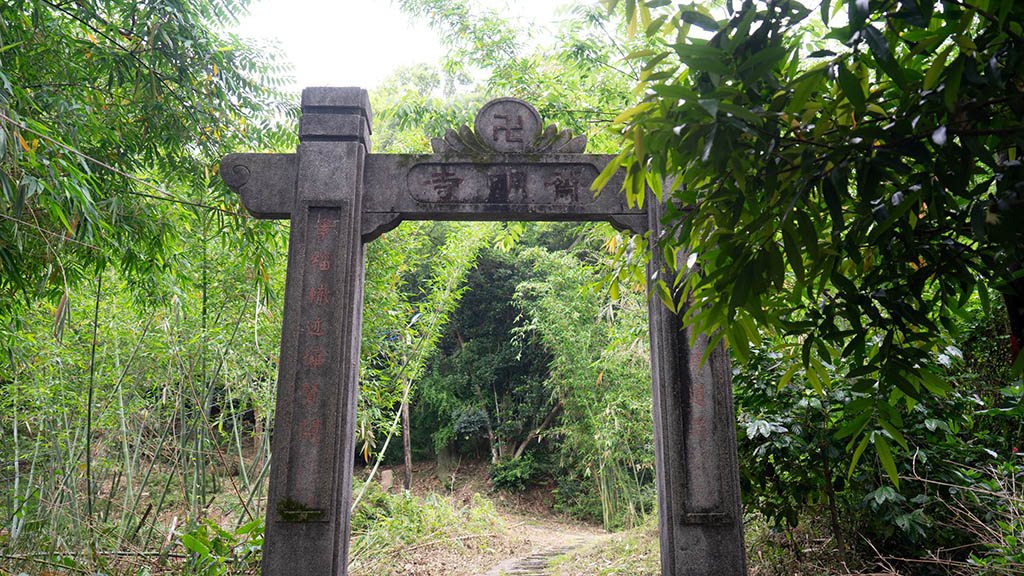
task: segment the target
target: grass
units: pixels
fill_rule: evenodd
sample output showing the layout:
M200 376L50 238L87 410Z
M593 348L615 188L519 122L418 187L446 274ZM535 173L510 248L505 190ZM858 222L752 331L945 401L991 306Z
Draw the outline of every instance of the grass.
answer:
M657 515L651 515L644 524L634 529L604 536L565 555L557 557L551 562L551 576L618 575L641 576L655 576L660 574L660 549L658 540Z
M839 561L822 519L811 519L789 532L775 531L758 517L748 516L744 522L749 574L753 576L804 576L834 574L846 574ZM657 576L661 574L657 519L654 513L643 525L631 530L605 536L552 561L551 576L583 576L602 575Z
M455 574L499 560L514 538L492 502L475 493L469 505L459 506L445 496L430 494L421 497L404 492L393 494L382 491L376 483L371 483L366 495L353 515L350 572L352 576L430 575Z

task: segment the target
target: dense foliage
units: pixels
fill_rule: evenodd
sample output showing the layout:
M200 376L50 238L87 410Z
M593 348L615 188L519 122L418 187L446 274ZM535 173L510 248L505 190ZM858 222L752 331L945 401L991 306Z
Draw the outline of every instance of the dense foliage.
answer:
M821 393L843 386L868 398L844 418L855 425L849 437L859 455L870 442L897 484L889 440L905 447L891 408L909 409L925 395L949 393L938 359L975 293L988 312L992 289L1009 294L1008 308L1013 326L1021 319L1017 291L1021 291L1024 201L1018 149L1024 135L1019 119L1024 106L1022 6L1014 2L913 1L905 2L822 2L819 16L797 1L744 2L718 21L705 7L658 8L663 2L627 2L628 18L639 18L658 48L636 54L648 70L637 87L644 100L618 117L629 143L619 160L630 169L629 195L641 202L646 181L667 176L682 184L653 201L665 202L669 230L658 246L695 252L700 274L681 274L672 283L689 300L688 322L727 341L741 363L764 331L789 337L784 351L791 370L806 366L807 383ZM841 374L829 374L830 366L846 365Z
M825 1L814 7L788 0L729 2L721 9L691 4L628 0L622 3L628 33L648 37L650 45L629 55L645 69L633 92L639 100L615 120L624 141L618 163L630 173L624 191L633 201L662 203L667 233L648 240L677 265L677 275L652 287L694 327L728 343L738 369L736 393L743 455L746 502L779 523L794 525L818 503L826 505L840 552L849 517L861 519L854 527L872 534L885 552L917 559L921 542L966 546L933 558L954 567L970 553L985 551L968 562L987 563L1003 552L961 517L990 517L1015 508L1013 490L999 492L1002 504L963 504L959 495L984 493L982 475L1015 482L1014 447L1019 442L1020 368L1006 369L1020 344L1024 205L1018 149L1024 135L1019 119L1024 105L1022 5L1011 1ZM984 352L993 370L981 378L966 370L962 350L974 351L981 325L990 339ZM994 539L1015 537L1013 522L1002 516ZM636 262L623 262L620 272L644 277ZM662 178L676 184L662 191ZM1009 325L992 320L1008 314Z
M55 314L58 327L76 300L72 292L83 278L93 279L110 260L144 297L160 299L170 286L186 284L191 276L185 244L199 235L213 237L228 224L245 232L228 234L229 248L261 268L266 266L278 246L272 227L251 225L236 217L241 206L215 176L219 156L242 146L260 149L280 148L293 138L277 124L293 105L277 90L287 69L269 52L257 50L222 31L246 5L241 2L52 3L4 2L0 24L0 206L4 214L0 226L0 312L13 319L15 307L42 299L61 303ZM0 362L6 372L21 360L8 354ZM18 348L5 336L4 345L16 356ZM9 336L12 325L4 322L0 334Z
M1020 262L1020 161L1022 7L1008 0L827 1L811 9L787 0L735 2L719 7L627 0L610 10L578 4L567 9L552 46L529 42L531 30L469 0L402 0L403 10L436 26L450 52L440 66L401 69L373 92L375 152L426 152L430 137L466 122L489 97L511 95L535 102L546 120L590 136L589 152L623 151L631 199L663 205L671 231L665 238L633 238L603 226L405 223L368 247L357 461L396 461L404 439L418 458L482 455L497 489L553 488L555 509L614 528L637 525L652 513L655 499L643 264L648 242L693 267L677 281L649 287L700 328L731 344L744 503L750 524L791 544L807 536L836 554L835 569L865 567L879 555L906 573L1009 573L1020 568L1024 392L1010 363ZM225 33L244 3L175 0L137 3L0 3L0 552L20 571L220 573L253 568L258 558L274 403L286 224L249 221L217 176L217 159L226 152L293 150L295 96L281 93L283 67L272 53ZM397 553L449 533L473 538L498 524L492 508L455 509L442 502L381 493L371 482L355 510L355 568L379 572ZM403 405L411 410L406 432L399 427ZM680 185L658 188L663 176Z

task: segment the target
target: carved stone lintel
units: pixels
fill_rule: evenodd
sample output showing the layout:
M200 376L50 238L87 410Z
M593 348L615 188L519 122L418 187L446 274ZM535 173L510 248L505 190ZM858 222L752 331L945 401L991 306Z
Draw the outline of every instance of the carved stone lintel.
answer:
M230 189L242 195L243 202L246 208L256 219L285 219L290 218L294 201L298 168L298 156L294 154L250 154L229 154L222 159L219 170L221 178Z
M647 230L648 226L648 219L647 214L616 214L609 216L608 221L615 229L622 231L628 231L640 235L644 234Z
M527 102L514 98L499 98L486 103L477 114L473 128L464 125L457 130L448 129L443 137L431 139L431 147L434 152L440 154L478 155L531 153L583 153L586 147L587 140L585 135L573 136L569 130L560 130L553 124L544 128L538 111Z
M363 213L361 230L362 242L368 243L378 238L385 233L394 229L403 221L401 214L392 212Z

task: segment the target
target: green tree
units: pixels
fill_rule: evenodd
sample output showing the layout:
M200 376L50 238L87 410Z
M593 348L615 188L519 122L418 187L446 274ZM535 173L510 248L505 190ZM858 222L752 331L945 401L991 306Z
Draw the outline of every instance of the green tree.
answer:
M547 353L531 335L515 336L514 331L523 325L522 312L513 302L516 286L525 280L530 271L518 250L506 252L491 247L482 251L476 266L467 277L467 289L420 384L422 391L416 416L424 429L431 429L432 450L438 452L457 445L465 449L475 448L481 439L487 440L492 464L497 464L500 458L521 455L525 439L542 423L553 407L541 386L547 374Z
M447 51L442 65L451 82L467 81L474 76L485 78L482 90L472 90L473 99L467 113L472 114L490 97L509 96L525 99L537 107L545 121L588 136L588 153L613 152L616 148L615 135L604 129L617 112L629 104L630 85L640 76L628 61L625 70L610 63L624 56L633 45L646 43L642 38L623 46L615 37L616 23L600 7L576 4L550 44L539 43L529 28L471 0L402 0L398 3L404 12L428 22L438 32Z
M893 446L908 446L890 406L909 410L923 397L950 393L939 358L974 294L987 310L992 289L1005 294L1016 339L1020 339L1021 260L1024 255L1024 182L1017 148L1024 143L1022 73L1024 5L1011 1L914 0L903 2L824 1L817 12L790 0L746 1L716 14L700 6L664 7L662 2L627 0L626 15L659 44L654 51L634 54L646 69L636 89L642 100L617 118L626 143L617 163L630 170L626 190L640 202L646 181L667 177L680 184L660 194L668 230L656 243L670 255L682 249L694 256L661 291L688 301L687 322L730 343L735 358L744 363L764 331L785 336L786 382L803 364L808 385L820 393L847 386L867 399L842 413L853 467L870 443L894 483L898 484ZM849 369L833 376L829 368L843 363Z
M586 251L552 253L537 247L524 253L535 267L535 279L520 284L515 298L529 320L523 330L534 331L552 355L545 390L563 411L552 432L558 438L559 484L559 505L581 515L595 515L608 530L640 524L654 505L653 444L650 397L650 368L646 334L647 326L646 301L640 284L610 302L590 287L598 279L602 258Z
M0 8L0 316L0 337L9 351L0 362L0 374L9 372L18 355L18 343L10 338L19 305L42 299L56 304L58 326L75 300L71 291L84 278L95 278L108 261L116 263L142 296L159 297L180 277L182 244L188 234L215 235L229 222L247 232L232 235L231 249L250 257L258 278L266 278L276 227L242 223L240 205L215 175L220 155L241 148L276 149L293 139L277 125L281 112L290 113L294 103L277 89L286 70L272 51L257 49L222 31L245 9L246 2L168 1L164 2L4 2Z

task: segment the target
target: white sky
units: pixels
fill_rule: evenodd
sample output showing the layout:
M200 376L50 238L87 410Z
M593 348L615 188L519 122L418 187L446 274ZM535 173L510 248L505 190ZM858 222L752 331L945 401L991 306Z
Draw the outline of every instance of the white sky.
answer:
M296 90L308 86L346 86L375 87L396 67L421 63L438 64L443 53L438 36L425 22L412 22L389 0L256 0L236 31L242 36L267 40L277 40L286 58L292 63ZM498 11L503 15L521 19L525 23L532 23L538 29L553 30L556 9L564 0L475 0Z

